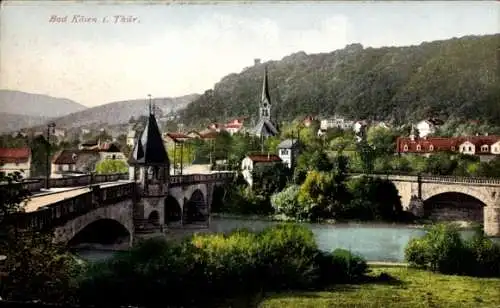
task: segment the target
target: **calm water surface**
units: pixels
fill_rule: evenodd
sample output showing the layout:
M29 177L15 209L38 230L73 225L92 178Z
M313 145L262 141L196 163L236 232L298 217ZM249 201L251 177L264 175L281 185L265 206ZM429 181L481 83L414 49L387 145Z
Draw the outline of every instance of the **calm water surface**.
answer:
M404 248L410 239L420 237L425 234L425 230L409 226L374 224L365 223L361 224L311 224L305 223L312 231L315 236L318 245L321 250L328 251L338 248L348 249L362 256L370 261L379 261L404 262ZM213 218L210 227L211 231L216 232L228 232L240 228L245 228L255 231L259 231L271 225L277 224L277 222L258 220L250 220ZM84 259L91 261L101 260L112 256L114 252L99 250L79 250L78 255ZM471 231L461 231L464 237L469 237L474 233Z

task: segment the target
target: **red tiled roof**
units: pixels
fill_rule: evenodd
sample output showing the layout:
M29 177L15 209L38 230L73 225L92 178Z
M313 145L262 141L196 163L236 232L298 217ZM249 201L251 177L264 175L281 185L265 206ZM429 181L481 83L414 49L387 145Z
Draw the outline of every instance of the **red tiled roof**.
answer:
M173 132L171 133L166 133L165 135L169 138L173 140L175 142L182 142L188 139L189 139L193 138L191 137L186 134L179 132Z
M272 154L251 154L246 156L251 159L254 162L278 162L282 161L280 157L278 155Z
M0 148L0 163L24 163L28 161L30 157L31 153L31 152L30 148Z
M229 123L231 124L227 124L226 123L225 128L240 128L244 125L240 124L233 124Z
M412 141L410 138L404 137L397 138L396 151L399 152L427 153L437 151L457 151L459 146L464 142L469 141L477 147L481 147L483 145L490 145L500 140L500 136L466 136L462 137L454 137L450 138L436 137L418 138ZM405 150L405 145L407 146L407 150ZM421 148L418 150L418 145Z
M83 152L80 150L60 150L54 157L52 161L53 164L62 165L71 164L75 164L77 155L81 152Z
M199 133L201 138L204 139L215 139L217 137L218 133L217 131L211 130L206 130Z

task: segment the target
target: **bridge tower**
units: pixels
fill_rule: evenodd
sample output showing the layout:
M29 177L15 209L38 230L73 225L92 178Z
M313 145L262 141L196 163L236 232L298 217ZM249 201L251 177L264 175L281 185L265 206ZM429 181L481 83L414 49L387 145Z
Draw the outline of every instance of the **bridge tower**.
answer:
M168 193L170 170L170 162L154 113L150 99L149 112L149 116L144 129L137 140L131 156L129 160L129 178L136 182L137 192L134 207L134 221L135 231L137 234L146 233L152 233L163 230L164 222L164 200Z

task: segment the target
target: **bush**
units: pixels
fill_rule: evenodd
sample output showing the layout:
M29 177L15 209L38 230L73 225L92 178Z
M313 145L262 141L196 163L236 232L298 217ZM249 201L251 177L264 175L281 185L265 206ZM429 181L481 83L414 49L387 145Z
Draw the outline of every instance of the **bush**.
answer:
M405 259L413 266L447 274L462 274L478 276L500 276L499 264L500 256L500 246L495 244L489 239L485 237L482 231L478 232L472 240L463 240L455 225L448 224L439 224L431 227L429 231L424 237L417 239L412 239L405 249Z
M196 235L180 244L170 244L160 241L147 241L132 250L109 261L90 266L80 284L80 298L82 303L89 304L98 301L102 304L145 305L177 305L186 306L198 305L206 307L216 303L221 299L246 296L262 291L274 291L282 289L315 287L336 281L346 281L363 273L367 266L361 259L351 258L350 264L343 260L347 258L326 253L321 260L312 232L305 227L294 224L283 224L268 228L259 233L253 233L246 230L238 230L227 235L218 234ZM328 276L336 279L321 279L324 269L328 269Z
M351 253L350 251L342 249L337 249L330 253L322 253L318 254L317 259L321 273L320 280L322 284L344 283L356 281L364 277L368 269L368 266L365 260L360 256Z

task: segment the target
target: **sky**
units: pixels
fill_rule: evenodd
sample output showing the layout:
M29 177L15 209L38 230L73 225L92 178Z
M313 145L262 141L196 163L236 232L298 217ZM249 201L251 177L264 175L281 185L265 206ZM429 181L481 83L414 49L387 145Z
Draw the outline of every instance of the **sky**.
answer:
M295 52L304 51L309 54L334 51L352 43L360 43L367 47L418 45L422 42L472 35L500 33L500 1L453 2L398 2L353 2L273 2L255 1L209 4L182 4L158 2L98 4L91 2L3 1L0 13L0 88L67 98L90 107L115 101L151 97L173 97L196 93L203 93L228 74L241 72L244 68L253 65L254 58L261 58L262 62L280 59ZM129 16L128 22L116 21L116 15ZM78 15L91 20L84 22Z

